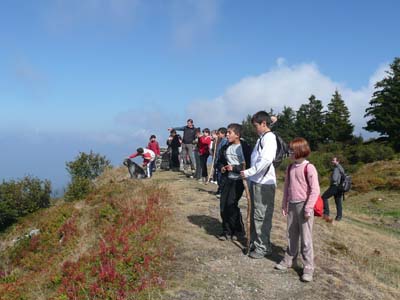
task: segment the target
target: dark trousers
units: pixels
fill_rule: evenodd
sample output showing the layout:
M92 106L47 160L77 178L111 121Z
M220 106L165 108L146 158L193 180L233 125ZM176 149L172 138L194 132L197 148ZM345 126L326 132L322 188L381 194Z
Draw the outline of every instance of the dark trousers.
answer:
M224 178L224 182L221 194L220 201L220 212L222 220L222 228L224 233L228 235L235 235L244 233L244 227L240 210L238 203L243 193L244 189L243 181L241 179L237 180L233 180L228 178Z
M202 177L208 177L207 165L207 161L209 156L209 154L204 154L200 155L200 161L202 172Z
M179 149L177 148L172 148L171 151L171 161L170 168L173 170L179 170L180 166L179 153Z
M328 201L330 197L334 196L337 212L337 218L342 218L342 210L343 192L339 191L337 186L331 185L323 194L322 196L324 204L324 215L330 216L328 215L330 214L329 207L329 203Z

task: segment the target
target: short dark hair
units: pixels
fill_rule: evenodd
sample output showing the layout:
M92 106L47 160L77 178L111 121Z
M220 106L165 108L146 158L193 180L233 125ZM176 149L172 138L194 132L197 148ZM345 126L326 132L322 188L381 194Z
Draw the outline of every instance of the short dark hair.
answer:
M140 147L141 148L137 148L137 153L142 154L144 153L144 149Z
M227 131L228 130L224 127L222 127L218 129L218 132L223 134L226 135Z
M156 138L156 134L155 136L154 134L150 136L150 140L154 138L155 140Z
M193 123L193 119L190 119L190 118L186 121L192 123Z
M289 143L289 147L291 151L292 150L294 154L294 158L297 159L304 158L308 157L311 152L309 145L306 139L299 137L294 139Z
M200 127L196 127L198 128L195 128L195 133L200 133L201 132L201 128Z
M203 128L203 132L206 132L210 134L210 129L209 128L205 128L204 130Z
M170 134L176 134L176 130L174 129L173 128L170 132Z
M272 122L271 119L270 115L265 111L259 111L253 115L251 119L252 124L253 123L257 123L260 124L265 121L267 126L270 126L271 122Z
M242 125L241 125L237 123L232 123L230 124L229 124L227 128L233 130L231 131L235 132L240 138L242 134Z

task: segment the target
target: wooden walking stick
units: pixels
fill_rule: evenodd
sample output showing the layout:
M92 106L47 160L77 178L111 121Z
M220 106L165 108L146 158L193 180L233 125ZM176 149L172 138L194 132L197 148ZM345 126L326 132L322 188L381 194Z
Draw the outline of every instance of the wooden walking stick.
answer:
M251 233L250 234L251 226L251 212L252 208L250 191L249 190L248 183L246 178L241 179L243 180L244 189L247 201L247 207L246 226L246 235L247 249L246 247L243 251L246 255L250 253ZM246 168L245 163L243 163L243 170L247 169Z
M217 148L219 138L218 136L215 142L215 146L213 154L212 164L209 176L206 183L208 183L211 179L213 175L214 169L215 160L216 156Z

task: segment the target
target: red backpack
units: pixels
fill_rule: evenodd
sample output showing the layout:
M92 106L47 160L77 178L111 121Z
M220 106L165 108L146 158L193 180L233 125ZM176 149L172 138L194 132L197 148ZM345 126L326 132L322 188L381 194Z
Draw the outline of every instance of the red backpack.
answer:
M314 207L314 216L321 217L323 214L324 207L323 200L320 194L318 197ZM310 186L309 183L307 175L308 175L307 168L307 167L309 163L308 162L304 168L304 175L307 182L307 185ZM290 178L289 173L291 168L293 164L289 165L287 176L288 176L289 184L290 182Z

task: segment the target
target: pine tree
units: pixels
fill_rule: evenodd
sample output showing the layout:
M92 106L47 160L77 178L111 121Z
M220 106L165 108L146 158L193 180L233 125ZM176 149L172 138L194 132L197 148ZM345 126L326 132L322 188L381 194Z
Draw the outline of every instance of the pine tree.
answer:
M308 140L309 144L312 149L316 149L318 144L322 143L324 140L324 124L325 114L323 111L323 106L321 100L316 99L315 95L311 95L309 99L309 103L301 105L299 109L296 114L296 132L297 136L303 137Z
M399 133L400 125L400 57L396 57L391 65L386 77L375 84L375 91L372 98L369 103L371 106L366 109L366 113L364 117L371 117L367 122L367 126L363 128L371 132L375 131L380 133L382 137L386 137L396 150L400 152L400 137Z
M251 147L254 147L259 137L251 121L252 117L251 115L247 115L246 119L242 121L242 137L248 142Z
M289 142L294 138L296 137L296 131L295 126L296 114L294 110L290 107L288 107L284 106L284 108L282 112L278 114L278 120L274 126L272 130L278 132L282 139L288 143Z
M326 134L325 135L326 141L346 142L351 140L353 136L354 125L351 124L350 119L350 113L341 96L339 92L336 90L332 97L331 101L328 105L328 110L326 114L325 123Z

